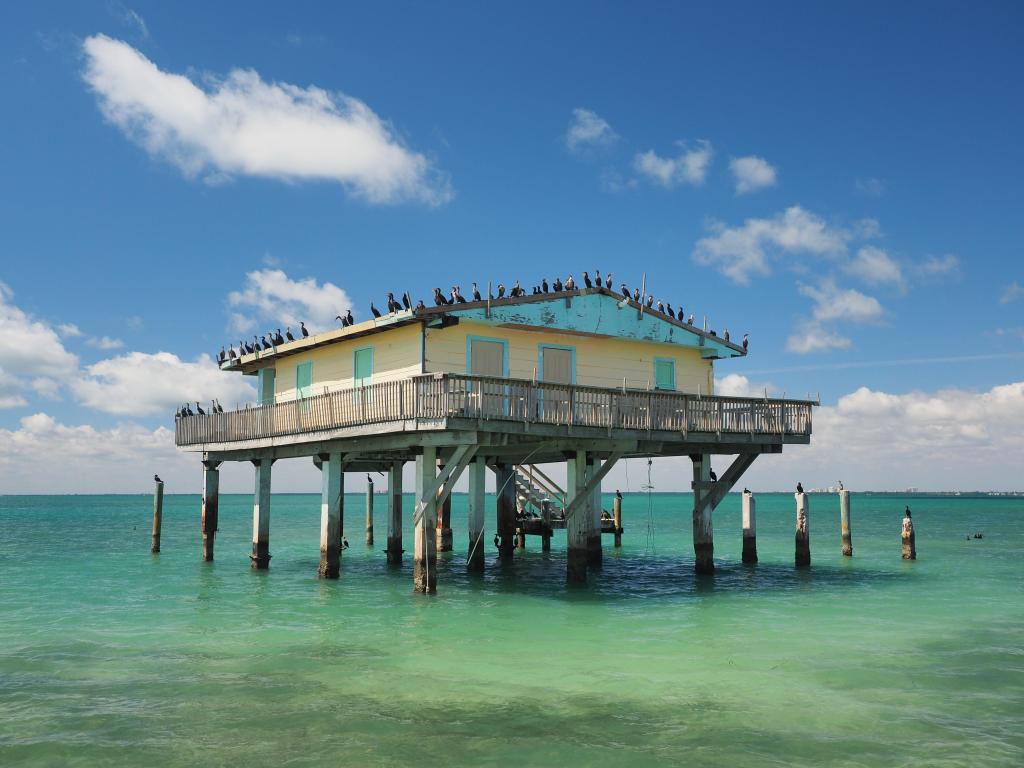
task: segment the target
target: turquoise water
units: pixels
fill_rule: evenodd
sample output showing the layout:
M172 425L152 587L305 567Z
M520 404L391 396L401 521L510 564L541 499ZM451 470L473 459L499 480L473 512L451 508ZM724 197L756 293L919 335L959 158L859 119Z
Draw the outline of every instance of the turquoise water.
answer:
M545 555L534 537L512 567L499 568L490 543L486 576L465 574L465 496L454 497L455 552L440 561L438 596L411 593L411 559L398 571L384 566L384 496L378 496L377 549L362 544L363 498L346 497L349 548L339 582L318 582L319 496L273 496L270 571L250 571L251 497L222 496L216 563L199 562L199 496L167 497L161 555L149 554L149 496L0 497L0 766L265 766L362 765L1024 766L1024 498L853 496L854 558L841 558L836 497L813 496L811 512L812 569L793 569L793 496L758 496L759 566L740 565L739 498L733 494L715 511L717 574L700 580L693 575L689 494L633 495L624 499L625 545L614 551L607 536L604 569L586 589L565 586L564 531ZM905 500L914 508L919 561L900 560L900 519ZM964 540L979 529L984 540Z

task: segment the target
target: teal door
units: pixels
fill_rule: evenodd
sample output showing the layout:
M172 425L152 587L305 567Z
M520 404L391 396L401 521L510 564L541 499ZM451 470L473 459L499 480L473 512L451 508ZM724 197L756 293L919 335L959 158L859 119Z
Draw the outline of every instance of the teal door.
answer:
M665 390L674 391L676 388L675 375L675 361L668 359L656 359L654 363L655 371L655 388L659 390Z
M354 385L357 387L369 386L372 382L373 364L373 347L367 347L355 350L354 355L353 367L354 371Z
M310 396L312 391L312 362L306 362L298 365L296 369L296 386L297 398L304 399Z

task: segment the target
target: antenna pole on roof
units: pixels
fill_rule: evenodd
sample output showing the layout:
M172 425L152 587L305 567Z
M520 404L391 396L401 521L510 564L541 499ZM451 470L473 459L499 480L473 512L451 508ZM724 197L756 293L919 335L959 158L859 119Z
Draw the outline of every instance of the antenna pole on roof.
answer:
M640 305L638 315L638 319L642 319L644 309L644 305L646 298L646 273L644 272L642 277L642 281L641 296Z
M491 308L492 286L492 282L490 279L488 282L488 296L486 308L485 316L489 319L491 315Z

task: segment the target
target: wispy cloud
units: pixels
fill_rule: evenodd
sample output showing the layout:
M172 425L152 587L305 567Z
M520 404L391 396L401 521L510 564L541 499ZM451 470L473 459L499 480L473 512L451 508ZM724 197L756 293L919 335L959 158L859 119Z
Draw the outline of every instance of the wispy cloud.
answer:
M574 108L565 138L566 144L570 151L579 153L589 150L609 147L617 141L618 136L606 120L591 110L580 108Z
M932 277L957 276L961 269L961 263L959 258L952 254L946 254L941 256L928 256L914 266L914 270L922 277Z
M100 337L91 337L86 342L87 345L102 350L112 350L121 348L125 345L122 340L105 336Z
M1012 281L1004 290L1000 298L1000 304L1009 304L1016 301L1022 297L1024 297L1024 288L1016 281Z
M733 158L730 162L730 170L734 176L735 188L737 194L746 194L775 185L777 181L777 169L760 156L746 156L745 157Z
M856 178L854 185L855 190L860 194L866 197L878 198L884 195L886 188L884 180L874 177Z
M288 181L334 181L351 193L372 203L394 203L411 199L437 206L453 198L448 178L439 172L426 157L405 147L391 127L360 100L312 86L305 88L284 83L267 83L253 70L234 69L224 78L208 76L206 90L184 75L165 72L129 44L100 34L85 39L86 68L83 77L95 94L106 118L152 155L174 164L189 178L221 174L265 177Z
M901 265L884 250L874 246L864 246L859 249L854 257L843 267L846 272L858 278L869 285L889 285L897 287L901 290L905 289L906 283Z
M852 346L852 340L827 327L820 322L804 321L797 328L787 339L786 346L788 351L798 354L808 354L848 348Z
M704 183L714 153L709 141L699 140L692 146L682 141L677 142L680 152L672 157L662 157L653 150L637 154L634 158L634 170L666 188L673 188L683 183L698 186Z

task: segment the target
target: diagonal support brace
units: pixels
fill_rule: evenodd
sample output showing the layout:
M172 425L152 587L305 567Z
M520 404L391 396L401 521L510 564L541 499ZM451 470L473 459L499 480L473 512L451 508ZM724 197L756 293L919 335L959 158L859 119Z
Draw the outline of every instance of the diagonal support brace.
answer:
M564 510L564 516L567 521L579 509L591 503L594 491L622 456L623 452L613 452L602 465L588 480L582 489L573 499Z
M477 452L478 446L474 445L460 445L456 449L451 458L446 464L443 470L438 474L430 488L425 490L422 498L418 499L413 516L413 526L418 525L423 516L427 503L433 499L439 507L448 498L455 484Z
M705 498L712 509L716 508L731 490L745 472L753 463L760 454L756 453L739 454L719 480L707 484Z

